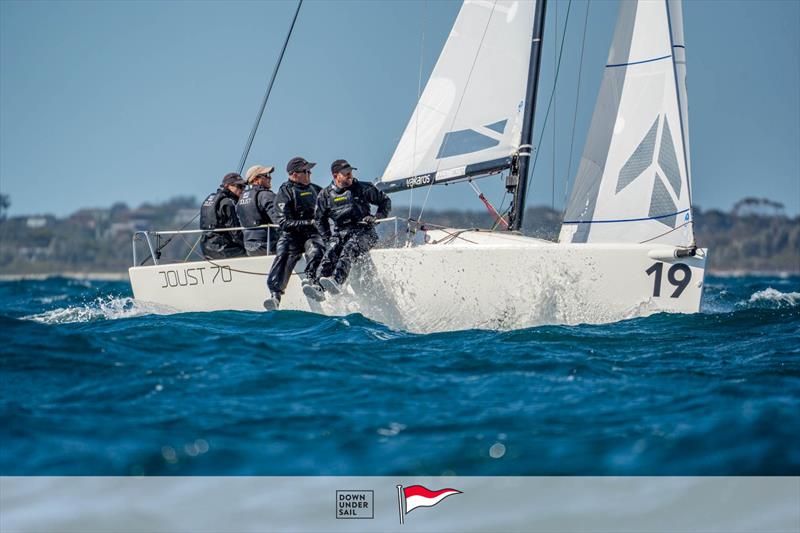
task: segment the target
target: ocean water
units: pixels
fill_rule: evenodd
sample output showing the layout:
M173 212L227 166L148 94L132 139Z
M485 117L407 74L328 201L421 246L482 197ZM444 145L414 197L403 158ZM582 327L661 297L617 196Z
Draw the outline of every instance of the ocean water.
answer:
M751 475L800 474L800 277L707 278L703 312L693 315L662 314L605 325L546 326L514 331L465 331L422 335L393 330L358 315L336 318L291 311L268 313L225 312L173 314L133 301L128 283L60 279L0 282L0 475L22 475Z

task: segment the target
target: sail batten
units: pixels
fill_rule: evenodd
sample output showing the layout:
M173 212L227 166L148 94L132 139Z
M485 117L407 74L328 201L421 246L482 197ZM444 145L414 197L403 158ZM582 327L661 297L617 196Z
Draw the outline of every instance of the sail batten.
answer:
M559 240L565 242L656 242L690 247L694 242L691 220L690 176L685 79L685 51L680 4L677 0L640 0L621 3L619 16L585 146L567 206Z

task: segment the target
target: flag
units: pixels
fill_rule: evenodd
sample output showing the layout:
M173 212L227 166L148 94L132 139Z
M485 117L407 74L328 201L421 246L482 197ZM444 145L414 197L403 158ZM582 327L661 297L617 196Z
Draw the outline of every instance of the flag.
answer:
M460 494L461 491L450 488L446 488L439 490L432 491L421 485L413 485L408 487L402 488L402 494L404 501L403 514L407 514L417 507L429 507L437 504L447 497L454 494Z

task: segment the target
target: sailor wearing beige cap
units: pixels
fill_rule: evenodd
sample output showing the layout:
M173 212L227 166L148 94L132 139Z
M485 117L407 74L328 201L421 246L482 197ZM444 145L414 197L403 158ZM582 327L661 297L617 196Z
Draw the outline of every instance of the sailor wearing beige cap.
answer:
M276 223L277 217L275 210L275 194L271 189L272 172L274 172L274 167L270 166L254 165L247 170L246 176L249 187L245 190L236 206L236 212L244 228L254 228L244 230L244 246L248 256L266 255L274 252L277 239L274 229L270 228L255 228L257 226Z

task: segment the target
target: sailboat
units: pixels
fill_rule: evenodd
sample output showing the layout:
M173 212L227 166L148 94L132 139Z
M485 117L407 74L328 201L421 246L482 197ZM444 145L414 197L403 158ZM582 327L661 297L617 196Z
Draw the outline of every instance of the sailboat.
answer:
M358 313L393 327L417 333L475 328L513 329L545 324L603 323L661 312L698 313L702 297L707 251L695 245L692 217L685 48L680 0L621 1L618 19L583 153L573 182L558 243L521 235L531 160L546 1L466 0L397 146L377 185L388 193L504 174L507 191L514 196L504 230L422 229L424 240L410 240L401 246L375 249L352 271L345 294L318 302L303 295L299 275L291 278L280 308L336 315ZM265 278L273 256L135 266L129 271L134 297L182 311L261 310L266 293ZM141 235L150 245L154 233Z

